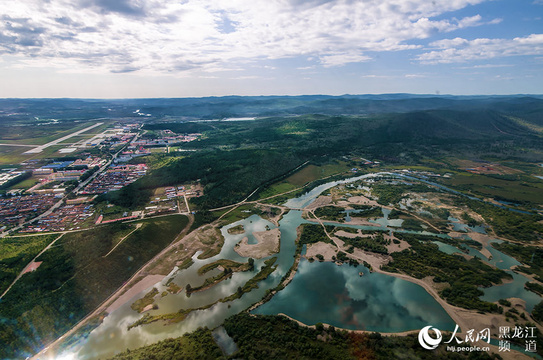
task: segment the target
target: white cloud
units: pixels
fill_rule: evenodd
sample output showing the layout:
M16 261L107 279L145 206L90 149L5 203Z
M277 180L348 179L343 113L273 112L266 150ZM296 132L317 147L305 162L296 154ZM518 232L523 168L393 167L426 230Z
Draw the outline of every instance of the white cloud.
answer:
M509 64L485 64L481 65L477 65L471 66L458 67L461 69L471 69L498 68L513 67L513 65Z
M350 53L339 53L341 54L325 55L321 55L320 59L323 66L328 67L343 65L349 63L353 63L364 62L372 59L371 58L362 54Z
M438 49L421 54L416 58L423 63L449 63L505 57L511 56L534 55L543 55L543 34L532 34L525 37L519 37L512 39L494 39L480 38L472 40L468 40L461 38L449 39L437 41L430 44L433 47Z
M47 0L0 0L4 15L0 27L0 54L10 54L22 60L46 67L53 62L66 63L67 69L80 71L158 73L176 73L196 70L214 72L239 67L260 59L278 59L305 56L326 67L343 65L347 63L369 61L369 52L417 49L421 46L408 43L413 40L427 38L436 34L485 24L480 15L456 19L432 20L436 16L489 0L455 0L445 1L409 0L314 0L310 1L294 0L235 0L225 1L203 0L188 0L181 2L170 2L155 0Z
M403 76L406 78L426 78L427 76L423 74L407 74Z
M367 74L369 75L363 75L362 78L387 78L385 79L395 78L395 76L383 75Z

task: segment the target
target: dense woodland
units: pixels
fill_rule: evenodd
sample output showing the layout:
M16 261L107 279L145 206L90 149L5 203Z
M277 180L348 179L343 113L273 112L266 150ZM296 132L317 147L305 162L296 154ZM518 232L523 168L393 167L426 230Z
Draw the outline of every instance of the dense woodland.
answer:
M494 206L480 201L459 197L455 199L455 205L460 206L467 206L481 215L489 225L491 225L496 234L503 237L528 243L540 240L543 233L543 216L539 214L518 212Z
M253 316L241 313L226 320L224 324L225 329L238 345L239 351L230 358L257 359L379 359L385 360L401 358L416 359L490 359L494 358L485 353L449 353L445 351L444 346L432 351L424 350L418 342L416 336L394 337L384 337L377 333L358 334L338 331L332 327L326 329L321 324L317 324L315 329L301 326L297 323L281 316Z
M185 360L192 359L196 360L227 359L223 355L220 349L214 341L210 330L206 328L204 329L199 329L191 333L186 334L181 337L174 339L169 339L144 347L133 350L128 350L112 358L112 360Z
M450 255L438 250L438 246L430 241L440 241L441 238L414 234L394 233L399 239L407 241L411 247L400 252L391 253L393 261L382 267L383 270L393 272L402 272L419 279L429 276L433 276L433 282L448 283L450 286L441 291L440 295L451 304L468 309L474 309L486 312L500 312L498 305L484 301L478 298L484 294L478 287L486 287L496 284L500 284L502 280L512 278L505 271L493 268L476 257L468 260L461 256L454 254Z
M413 164L429 156L465 155L490 156L508 159L530 159L533 153L525 150L543 148L543 140L534 130L515 121L508 114L513 112L516 116L526 114L524 118L537 123L530 111L539 111L539 100L533 100L528 108L512 105L505 114L489 109L485 105L480 108L449 109L420 111L396 114L381 114L372 116L307 114L291 117L271 117L257 121L176 122L164 119L146 124L144 128L152 131L166 129L182 133L199 132L205 135L199 140L181 146L197 152L173 152L161 155L149 175L120 191L109 194L107 198L116 204L129 208L140 206L149 198L151 188L200 180L205 187L204 196L196 202L203 208L213 208L238 202L255 190L263 188L284 176L307 160L319 165L347 154L360 154L372 159L398 164ZM391 192L390 187L375 189L381 196L380 203L385 204L399 200L403 190L399 188Z

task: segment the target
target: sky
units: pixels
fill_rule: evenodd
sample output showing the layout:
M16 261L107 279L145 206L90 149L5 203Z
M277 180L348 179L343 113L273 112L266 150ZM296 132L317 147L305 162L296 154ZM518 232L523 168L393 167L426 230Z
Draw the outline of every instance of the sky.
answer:
M402 93L470 95L475 94L543 94L543 0L181 0L0 0L0 97L144 98L149 97L190 97L236 95L367 94Z

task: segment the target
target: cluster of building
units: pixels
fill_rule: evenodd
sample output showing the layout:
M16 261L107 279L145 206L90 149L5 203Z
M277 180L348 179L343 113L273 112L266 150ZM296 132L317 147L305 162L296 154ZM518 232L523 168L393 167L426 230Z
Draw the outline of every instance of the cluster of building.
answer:
M170 199L174 198L178 196L183 196L184 194L185 188L184 186L183 186L176 187L169 187L165 188L165 193L167 198Z
M139 164L135 165L120 165L112 166L106 171L102 173L91 181L80 193L83 194L101 194L120 189L125 186L130 184L146 174L147 170L147 165L143 164Z
M494 167L494 165L482 165L477 167L464 169L468 172L475 174L502 174L502 171L499 170Z
M176 200L169 200L171 201L167 201L159 203L155 201L151 201L151 204L156 203L158 203L157 205L152 205L145 208L145 216L150 216L169 213L176 212L178 211L178 207L177 202Z
M162 130L159 137L152 139L141 139L134 141L130 144L129 148L146 147L164 147L186 142L190 142L198 139L201 135L201 133L181 134L177 134L169 130Z
M31 195L4 197L0 198L0 228L5 229L6 227L10 227L18 225L29 219L38 215L50 208L63 195L53 194L31 194Z
M56 194L65 192L64 186L58 184L69 181L78 181L85 172L89 169L102 166L107 163L107 160L99 157L88 156L87 158L73 161L54 162L37 168L32 169L32 175L39 179L41 181L31 188L26 191L30 193L45 194Z
M425 179L434 178L449 178L453 175L450 173L446 173L442 175L431 171L422 171L406 169L395 171L405 174L418 177L419 178Z
M190 208L186 208L188 204L185 201L184 197L189 198L202 196L203 192L203 187L199 184L194 184L190 185L185 185L173 186L157 189L161 195L155 197L150 201L149 206L145 208L145 216L149 216L162 213L173 212L190 212Z
M134 158L144 156L151 154L151 151L140 146L140 147L134 150L130 150L124 151L113 161L116 163L123 162L127 162L133 159Z
M69 161L55 162L36 168L32 170L33 175L40 176L50 176L48 175L59 176L64 175L65 172L70 171L76 171L80 174L86 170L97 166L99 167L107 163L107 160L99 157L88 156L87 158L83 159L78 159L74 161ZM52 175L60 172L61 175Z
M0 187L12 180L23 174L23 172L21 171L17 171L17 170L13 168L14 169L6 169L1 173L0 174Z
M71 164L72 167L79 168L85 168L87 169L92 168L97 166L100 167L107 163L107 161L108 160L97 157L89 156L87 158L83 159L78 159Z
M127 144L136 136L137 132L141 126L141 124L129 124L125 125L118 125L112 129L108 129L96 135L89 139L83 139L70 145L58 151L61 153L69 153L74 152L80 149L98 147L104 149L112 149Z
M26 226L21 232L33 232L56 231L61 231L78 229L85 225L92 224L94 215L94 210L93 205L87 202L76 204L70 204L68 199L67 204L54 211L53 213L34 222Z

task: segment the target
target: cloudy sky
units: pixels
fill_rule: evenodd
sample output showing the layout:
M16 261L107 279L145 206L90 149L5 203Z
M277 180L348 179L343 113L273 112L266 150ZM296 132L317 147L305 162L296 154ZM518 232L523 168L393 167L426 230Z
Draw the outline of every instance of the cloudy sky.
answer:
M207 96L211 95L354 94L403 92L435 94L484 94L543 93L543 0L181 0L0 0L0 97L86 97L99 98Z

